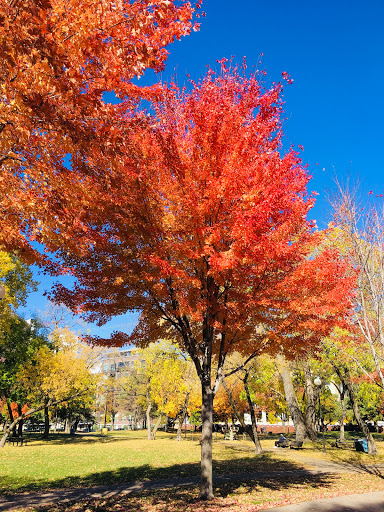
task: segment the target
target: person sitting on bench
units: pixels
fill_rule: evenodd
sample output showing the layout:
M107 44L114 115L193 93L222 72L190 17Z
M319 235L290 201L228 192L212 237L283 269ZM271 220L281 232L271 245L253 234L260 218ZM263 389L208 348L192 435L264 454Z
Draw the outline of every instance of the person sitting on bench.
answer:
M275 442L275 446L278 447L288 447L289 445L289 444L286 438L282 433L278 441Z

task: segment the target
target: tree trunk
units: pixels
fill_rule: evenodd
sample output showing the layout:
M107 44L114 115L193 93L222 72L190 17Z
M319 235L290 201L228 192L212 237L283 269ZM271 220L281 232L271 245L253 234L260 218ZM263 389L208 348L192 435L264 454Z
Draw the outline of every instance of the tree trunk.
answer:
M10 419L10 423L13 423L14 419L13 412L11 406L11 404L8 398L6 399L8 414Z
M21 419L18 424L17 432L19 437L22 437L23 431L23 423L24 423L23 419ZM18 409L18 415L21 416L22 416L22 408L20 403L18 401L17 405Z
M213 492L212 469L212 438L213 416L213 393L210 380L210 367L204 374L209 374L209 378L202 379L202 427L201 450L201 466L200 499L205 500L209 500L214 498Z
M50 424L49 419L49 413L48 406L45 406L44 409L44 432L42 437L46 440L49 436L49 428Z
M105 403L104 414L104 421L103 428L106 428L107 424L107 399Z
M148 440L151 440L151 418L150 413L152 408L152 404L149 398L149 393L147 393L147 405L146 414L147 432L147 436Z
M262 453L262 449L260 441L258 436L257 429L257 424L256 417L248 385L248 378L249 374L247 372L245 377L243 381L246 393L248 405L250 411L251 419L251 426L252 436L251 438L255 446L255 454L259 455L258 454Z
M344 424L346 416L345 392L345 391L343 386L343 390L340 394L340 398L342 410L339 422L340 422L340 434L339 436L340 442L345 442L345 428Z
M76 433L78 425L80 421L80 417L78 416L71 425L71 432Z
M185 419L187 415L187 411L190 393L188 392L187 392L183 406L181 413L178 416L179 423L178 424L177 435L176 440L181 442L182 438L182 426Z
M289 366L281 355L277 357L281 367L280 370L280 374L283 382L285 395L290 415L294 423L295 429L295 437L298 442L303 442L305 438L306 432L306 428L304 418L297 401Z
M163 415L161 412L153 428L151 435L151 440L155 440L156 438L156 433L161 423L163 416Z
M10 424L13 424L14 422L14 417L12 409L10 400L7 398L6 397L6 401L8 413L10 420ZM13 435L16 436L16 426L14 426L13 431Z
M56 407L55 409L53 423L53 428L54 434L57 434L57 426L58 420Z
M367 439L368 445L368 454L373 455L377 455L378 451L374 440L370 432L368 427L365 423L361 417L358 405L352 383L349 378L345 378L347 379L343 383L348 391L354 415L359 427Z
M317 397L313 386L312 377L310 371L307 361L304 361L303 366L305 382L305 386L307 399L307 406L305 412L305 420L306 432L309 437L312 441L316 441L317 437L316 426L316 405Z

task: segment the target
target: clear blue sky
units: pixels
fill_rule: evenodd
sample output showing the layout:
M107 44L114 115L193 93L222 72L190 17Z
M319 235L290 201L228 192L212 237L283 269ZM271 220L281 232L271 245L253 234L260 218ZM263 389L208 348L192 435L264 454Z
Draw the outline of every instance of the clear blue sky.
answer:
M271 2L215 0L204 0L203 7L207 17L201 19L201 30L167 47L170 53L165 73L160 78L149 72L141 81L147 83L161 78L166 80L175 73L180 85L184 83L188 72L194 80L201 77L208 66L215 67L217 59L233 57L239 63L246 57L249 68L257 64L263 52L262 67L268 71L268 81L280 81L282 71L286 71L294 80L293 84L285 87L285 108L287 120L284 126L286 147L291 144L304 146L303 161L309 164L309 171L313 178L308 189L319 193L311 218L316 219L319 227L325 227L331 217L326 195L334 189L334 178L344 181L348 178L361 181L363 199L370 189L379 194L384 192L383 166L384 74L384 5L382 1L332 0L315 1L277 0ZM135 316L129 315L117 319L101 329L90 326L92 333L107 336L113 330L131 330L135 322ZM49 287L50 280L40 275L40 292L31 295L25 315L29 316L33 310L44 309L43 291Z

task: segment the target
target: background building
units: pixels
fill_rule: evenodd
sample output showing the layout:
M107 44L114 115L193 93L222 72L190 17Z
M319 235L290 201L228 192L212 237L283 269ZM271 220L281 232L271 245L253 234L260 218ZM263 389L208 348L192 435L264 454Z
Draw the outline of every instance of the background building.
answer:
M143 411L139 404L138 396L131 392L129 384L129 378L133 373L137 372L137 367L144 362L139 362L139 356L132 347L123 347L119 349L115 348L106 350L98 367L98 371L101 375L96 411L96 420L98 428L108 428L111 430L118 430L127 429L134 430L145 426Z

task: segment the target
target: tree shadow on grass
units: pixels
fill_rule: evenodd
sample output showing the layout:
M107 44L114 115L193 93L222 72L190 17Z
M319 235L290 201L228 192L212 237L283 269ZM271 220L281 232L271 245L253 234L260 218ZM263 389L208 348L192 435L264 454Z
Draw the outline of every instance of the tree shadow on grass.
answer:
M324 489L333 483L335 475L321 474L312 474L308 472L307 474L294 474L292 473L283 475L281 474L275 475L271 472L269 476L249 481L229 482L224 484L220 483L215 486L215 496L226 497L229 495L240 495L256 491L260 494L267 490L277 491L286 489L288 492L290 487L304 486L314 488L320 488Z
M147 436L143 435L142 431L137 431L137 434L130 432L130 435L121 435L110 433L109 434L93 433L86 434L80 433L73 434L59 433L50 433L48 438L43 438L41 433L26 433L22 436L28 441L29 445L40 443L56 445L73 444L113 443L123 441L148 441ZM156 436L158 440L176 440L176 433L163 435L161 434ZM192 440L189 436L185 441L199 442L201 434L193 436Z
M216 484L214 488L215 500L203 503L198 497L198 489L196 485L192 487L173 487L167 490L151 490L129 494L116 494L109 497L105 495L97 499L93 498L35 508L33 509L40 512L110 512L118 510L125 511L146 512L156 509L157 512L167 512L171 510L175 512L188 512L198 507L198 511L226 510L232 506L238 506L243 501L244 495L249 495L248 503L258 504L266 502L273 491L289 491L294 488L298 489L302 487L315 489L319 488L324 489L334 484L334 475L313 475L309 474L295 477L291 476L285 480L271 476L262 480L242 481L231 481L224 484Z
M44 439L41 434L29 434L22 436L28 441L30 445L40 443L56 445L75 444L84 444L107 443L113 443L123 441L131 441L144 440L144 436L128 436L130 437L118 436L115 437L108 435L92 433L93 434L77 434L73 435L69 434L50 434L48 438Z
M340 468L345 470L349 472L363 473L368 474L384 479L384 465L378 465L372 462L368 463L362 460L340 460L336 463Z
M166 467L155 467L147 464L136 467L121 467L113 470L99 472L95 471L83 476L70 476L53 480L43 479L36 480L31 477L29 481L24 477L22 483L16 477L2 477L2 494L27 492L41 490L102 486L119 484L123 485L139 481L143 482L172 479L186 479L200 476L200 463L187 463L185 464L178 464ZM242 479L246 481L254 478L267 479L271 477L276 486L279 481L284 481L293 476L306 476L314 481L326 481L325 477L315 477L300 464L287 460L280 460L273 458L270 454L266 453L256 457L252 455L234 459L217 461L213 461L213 472L215 477L226 475L225 482L219 485L224 489L230 489L232 484L238 486ZM180 483L185 485L185 481Z
M384 463L380 457L378 458L370 456L363 452L357 452L353 450L345 450L334 448L330 448L327 452L331 459L331 463L337 464L340 469L349 472L364 473L379 477L379 478L384 479Z

